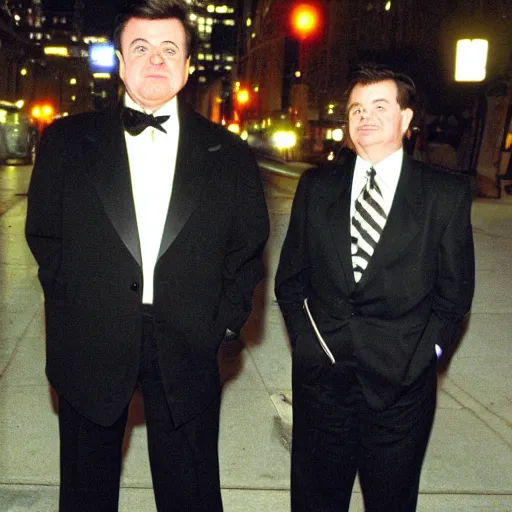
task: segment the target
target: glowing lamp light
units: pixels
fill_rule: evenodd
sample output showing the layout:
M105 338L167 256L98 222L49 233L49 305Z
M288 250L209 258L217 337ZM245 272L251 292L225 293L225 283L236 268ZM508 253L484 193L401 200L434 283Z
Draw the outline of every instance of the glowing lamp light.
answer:
M271 139L274 146L281 150L284 149L290 149L294 147L297 143L297 137L295 133L291 131L277 131L272 135Z
M32 116L37 119L45 121L48 121L52 119L55 113L54 109L51 105L47 104L37 105L33 107L32 112Z
M301 39L305 39L315 31L319 24L319 19L320 17L318 9L312 5L307 3L303 3L293 7L291 14L291 23L294 33Z
M69 55L68 48L63 46L62 47L52 46L48 46L44 48L44 54L47 55L63 57L68 57Z
M336 142L340 142L343 140L344 136L343 129L339 128L337 128L332 131L332 139Z
M248 90L244 89L240 89L237 93L237 101L240 105L244 105L248 103L250 97L249 94Z
M486 68L488 49L488 41L483 39L464 39L457 42L456 53L455 81L460 82L480 82L484 80L486 76Z

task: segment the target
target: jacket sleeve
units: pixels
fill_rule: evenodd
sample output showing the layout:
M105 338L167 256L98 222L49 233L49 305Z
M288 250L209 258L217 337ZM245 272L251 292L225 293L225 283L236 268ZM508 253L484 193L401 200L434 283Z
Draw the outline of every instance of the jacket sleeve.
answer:
M438 255L438 274L434 298L432 316L429 323L438 324L438 335L435 342L442 348L443 353L451 354L460 338L462 324L465 317L469 312L473 298L475 282L475 267L473 238L471 222L471 197L469 180L465 180L462 186L462 192L458 194L458 199L443 234Z
M309 286L309 272L310 264L308 255L306 235L307 210L308 192L310 185L309 173L307 172L301 176L293 202L288 230L282 248L275 280L275 292L288 332L292 346L299 334L308 330L308 324L303 309L303 302L306 297Z
M28 245L39 267L38 275L44 292L46 296L57 298L62 291L56 277L60 266L62 247L62 175L60 162L62 157L56 123L46 128L43 134L33 170L28 193L28 203L25 232Z
M252 153L246 145L242 144L240 148L240 161L237 175L236 202L223 265L223 291L219 309L219 318L232 333L238 333L250 314L252 306L252 299L255 288L264 275L262 257L265 244L269 235L269 225L268 214L259 171L256 161Z

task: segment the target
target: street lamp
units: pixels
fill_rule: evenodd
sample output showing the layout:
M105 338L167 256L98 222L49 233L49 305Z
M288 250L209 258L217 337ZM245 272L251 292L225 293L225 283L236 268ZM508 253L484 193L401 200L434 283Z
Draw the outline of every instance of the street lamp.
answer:
M304 65L303 44L305 40L310 38L316 33L320 23L320 11L316 6L310 3L299 3L291 9L290 20L292 32L298 40L299 44L299 69L303 76L304 74Z

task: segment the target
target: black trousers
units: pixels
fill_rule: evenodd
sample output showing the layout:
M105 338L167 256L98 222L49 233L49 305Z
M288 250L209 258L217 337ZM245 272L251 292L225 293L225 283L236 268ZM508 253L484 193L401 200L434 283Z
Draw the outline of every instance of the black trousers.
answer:
M416 508L421 468L434 418L437 388L436 366L434 362L420 379L404 392L394 404L382 411L371 410L363 398L353 365L328 362L313 380L305 380L295 372L293 386L293 419L291 494L292 512L348 512L356 472L359 476L366 512L414 512Z
M174 427L169 407L164 393L153 332L154 322L151 314L144 314L139 383L143 397L148 439L148 448L155 499L158 512L222 512L218 456L219 402L213 403L203 414L179 428ZM61 450L60 469L60 512L117 512L122 461L122 445L127 419L127 409L113 426L103 427L90 421L79 413L61 397L59 403L59 419Z

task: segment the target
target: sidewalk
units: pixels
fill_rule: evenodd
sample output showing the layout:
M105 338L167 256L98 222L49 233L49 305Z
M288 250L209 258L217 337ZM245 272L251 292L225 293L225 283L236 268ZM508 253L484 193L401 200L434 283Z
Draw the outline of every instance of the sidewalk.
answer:
M473 211L477 266L477 287L470 322L464 339L447 373L442 379L436 421L424 467L418 512L503 512L512 511L512 261L512 196L497 200L475 200ZM220 454L223 495L226 512L289 512L289 408L279 398L290 394L290 357L281 317L273 298L272 281L281 244L287 227L290 201L268 195L273 230L266 253L268 277L255 296L255 310L243 332L244 347L227 346L220 356L224 387L221 416ZM23 233L26 199L21 197L0 219L0 512L47 512L57 510L58 482L58 429L50 392L44 373L44 341L42 305L35 264L25 244ZM153 512L154 508L145 442L145 429L140 414L140 401L136 398L132 404L129 440L126 444L120 510L124 512ZM356 489L350 512L363 512L361 497Z

